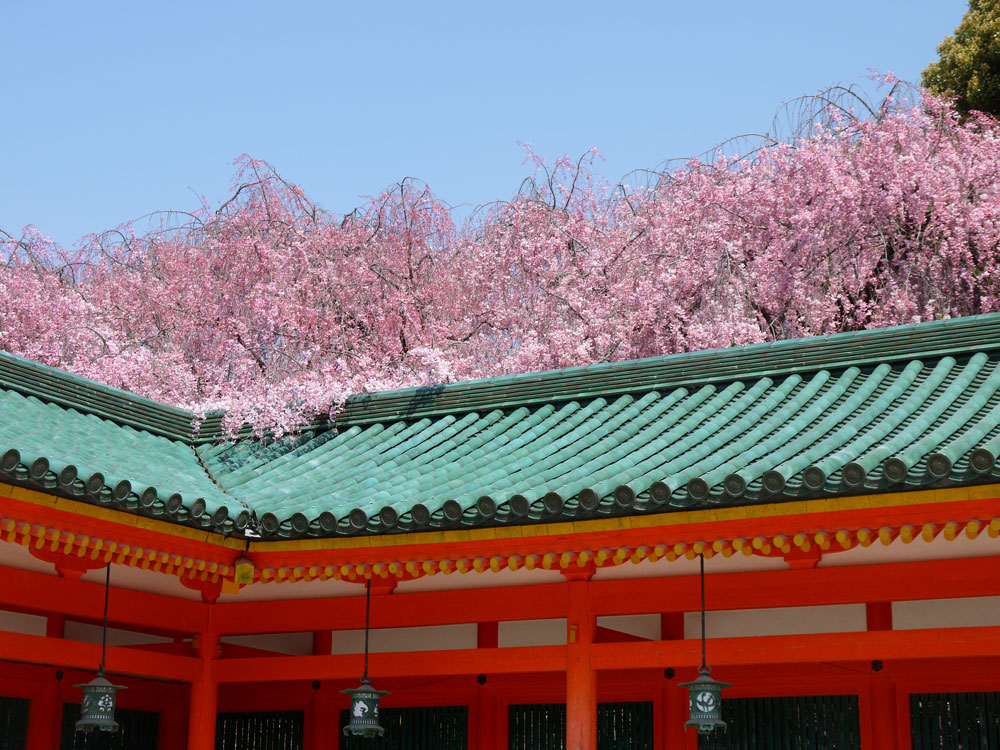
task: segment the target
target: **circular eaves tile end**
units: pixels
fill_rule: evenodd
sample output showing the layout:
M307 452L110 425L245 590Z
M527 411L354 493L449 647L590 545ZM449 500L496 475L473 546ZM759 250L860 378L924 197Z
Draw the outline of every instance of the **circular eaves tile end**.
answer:
M856 462L850 462L843 467L842 473L845 484L851 487L859 486L865 482L866 476L866 472L864 468Z
M897 457L892 457L884 461L883 466L883 472L887 480L896 483L900 482L905 479L908 469L907 465L904 461Z
M942 453L935 453L928 457L927 464L928 472L934 477L939 479L946 477L951 473L952 463L950 459Z
M724 489L727 495L734 498L742 497L746 490L746 482L744 478L737 474L730 474L725 479L723 483Z
M972 470L979 474L987 473L993 470L996 462L996 458L994 454L985 448L975 448L970 455L970 466Z
M786 480L783 474L775 470L770 470L765 472L762 478L763 487L768 493L776 494L781 493L785 486Z
M395 528L399 520L399 514L392 506L385 506L379 511L378 518L381 525L385 528Z
M581 509L585 511L594 511L599 507L600 501L600 497L592 488L585 488L578 493L578 501Z
M708 497L710 489L706 481L702 477L697 477L690 480L687 484L688 493L691 498L698 501L703 500Z
M803 482L808 489L815 490L821 489L826 485L827 475L820 467L814 465L806 468L803 474Z

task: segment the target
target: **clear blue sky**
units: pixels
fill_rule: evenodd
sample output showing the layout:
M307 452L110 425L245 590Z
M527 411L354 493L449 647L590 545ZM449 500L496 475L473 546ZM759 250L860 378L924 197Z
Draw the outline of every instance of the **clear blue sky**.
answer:
M606 158L599 170L612 179L670 158L698 155L731 135L766 129L781 101L838 82L859 81L871 67L917 81L939 42L959 24L966 0L807 0L624 2L347 2L295 0L262 2L101 2L8 0L1 2L0 125L0 226L14 232L31 223L64 245L159 208L196 209L201 194L214 202L226 196L234 158L244 152L269 161L326 209L343 213L404 176L422 177L446 202L475 205L511 196L528 170L518 141L527 141L547 159L597 146Z

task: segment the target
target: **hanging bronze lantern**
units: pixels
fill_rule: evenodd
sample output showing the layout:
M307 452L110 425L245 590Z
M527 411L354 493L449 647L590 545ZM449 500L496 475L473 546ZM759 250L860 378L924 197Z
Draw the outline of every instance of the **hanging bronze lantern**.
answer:
M384 736L385 731L379 722L379 704L381 696L391 694L387 691L371 688L368 666L370 619L370 597L371 583L370 578L366 583L366 612L365 627L364 672L360 679L361 683L358 688L341 690L341 693L349 695L351 699L350 721L343 729L344 736L352 735L371 738Z
M83 689L83 695L81 703L80 718L75 725L75 731L87 733L96 730L112 733L117 732L119 727L115 720L116 692L126 687L112 684L105 678L106 648L108 620L108 603L110 583L110 562L106 571L104 618L102 634L102 657L97 676L90 683L73 686Z
M702 662L698 670L699 675L694 681L680 684L689 689L689 720L685 723L685 727L694 727L700 735L709 735L717 729L726 729L726 724L722 719L722 690L733 686L729 683L718 681L711 677L711 668L707 665L706 652L706 617L704 555L700 555L701 615Z
M353 735L371 738L383 736L385 731L379 722L379 702L381 696L391 694L387 691L375 689L371 687L367 674L361 678L361 684L358 688L341 690L351 697L350 720L343 730L344 735Z
M118 731L119 726L115 720L116 692L126 687L114 685L104 677L103 665L96 677L90 683L73 686L83 690L80 712L80 718L75 725L75 731L87 733L96 730L113 733Z
M680 684L689 689L689 720L685 723L685 727L695 727L699 734L710 734L717 729L726 729L726 723L721 719L722 690L733 685L715 680L710 675L710 670L706 672L699 670L699 677L692 682Z

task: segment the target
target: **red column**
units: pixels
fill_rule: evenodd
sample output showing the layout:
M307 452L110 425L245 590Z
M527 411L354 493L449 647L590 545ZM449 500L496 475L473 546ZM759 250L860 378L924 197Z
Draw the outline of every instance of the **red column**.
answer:
M202 662L202 672L198 679L191 683L188 734L188 750L215 750L216 716L217 712L218 686L214 673L214 664L219 646L219 635L214 633L202 633L197 637L196 651Z
M866 605L866 626L868 631L881 631L893 629L892 608L892 602L868 602Z
M330 750L339 747L338 735L339 729L339 711L336 705L337 696L328 684L322 682L318 689L314 690L309 714L310 720L306 748L313 750Z
M688 705L687 690L678 686L678 681L676 677L669 681L665 681L663 692L664 717L661 748L668 750L682 750L687 747L686 729L684 725L688 718Z
M46 683L37 696L32 699L30 706L26 750L51 750L59 746L62 716L61 711L62 706L59 697L59 687L53 676L51 683Z
M567 750L596 750L597 731L596 716L596 674L591 665L591 649L596 631L596 618L591 609L589 598L589 582L584 580L569 581L569 602L567 644Z
M495 692L486 686L480 686L478 691L475 712L475 733L476 741L473 746L479 750L499 750L498 713L498 702Z
M660 614L660 640L682 640L685 638L684 619L684 612L669 612Z
M46 683L37 696L32 699L29 711L29 720L26 750L51 750L59 745L62 717L61 713L62 703L60 697L59 684L55 677L55 670L52 670L51 682ZM53 638L64 638L65 618L60 615L47 616L46 627L46 636Z
M871 701L870 705L871 717L871 750L895 750L901 746L901 738L897 726L896 695L895 684L891 679L882 675L876 675L871 682ZM908 726L900 728L908 733Z
M186 743L184 715L187 711L182 704L172 699L161 706L160 712L157 750L185 750Z
M499 622L479 622L477 625L477 648L498 648L498 642Z

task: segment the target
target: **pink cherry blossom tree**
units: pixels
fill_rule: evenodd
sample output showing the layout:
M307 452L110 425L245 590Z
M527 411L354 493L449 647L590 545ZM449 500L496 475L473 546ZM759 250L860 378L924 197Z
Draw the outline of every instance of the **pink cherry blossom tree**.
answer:
M141 232L132 223L90 238L73 251L57 247L32 227L18 235L0 234L0 348L161 400L199 410L225 408L231 429L246 423L281 432L337 407L351 393L672 353L1000 310L1000 124L985 115L961 121L949 101L908 95L890 78L890 95L874 106L846 90L798 104L789 135L648 173L642 184L615 185L594 174L597 152L548 164L529 152L533 172L513 199L483 208L461 227L425 184L405 180L344 217L324 212L265 162L240 157L231 197L217 208L206 204L194 213L155 213Z

